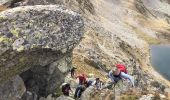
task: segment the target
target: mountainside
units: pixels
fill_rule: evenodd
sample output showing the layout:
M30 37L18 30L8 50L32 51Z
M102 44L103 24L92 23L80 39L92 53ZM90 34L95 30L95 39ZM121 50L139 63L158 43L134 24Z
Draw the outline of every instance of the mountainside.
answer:
M0 31L0 42L9 45L9 48L4 47L9 51L5 52L1 47L1 50L4 54L0 56L1 60L0 68L0 81L8 80L11 77L20 74L20 76L25 81L32 80L26 88L28 90L42 96L46 96L52 93L53 87L57 88L61 82L57 83L58 80L63 82L64 78L63 77L67 72L66 70L71 66L75 66L78 72L76 73L94 74L95 77L100 77L105 82L108 78L104 75L117 63L123 63L127 66L129 73L134 76L136 89L132 89L127 82L120 82L118 86L115 89L116 92L110 91L103 91L96 94L97 96L92 97L89 93L93 94L93 91L89 92L85 91L83 100L87 100L87 96L91 100L101 100L97 97L100 97L102 93L104 98L109 98L105 100L112 100L114 94L116 99L128 100L136 99L145 100L150 97L157 98L154 100L161 100L161 95L165 96L165 89L169 89L170 83L166 80L153 69L150 62L149 46L153 44L166 44L170 43L170 0L125 0L127 1L119 0L22 0L2 0L0 8L3 12L0 13ZM60 14L53 7L49 7L47 12L41 13L41 8L48 4L58 5L62 5L66 7ZM14 49L16 42L25 37L23 34L29 34L25 40L31 45L26 48L26 44L22 43ZM34 19L33 27L29 27L30 31L22 28L28 22L23 20L28 20L30 24ZM24 54L20 53L23 49L24 46L24 51L27 50L31 53L27 58L23 58ZM31 11L22 13L23 9L38 9L38 14ZM5 35L10 32L18 36L6 37ZM41 40L47 42L38 47L34 47L34 45L40 45ZM30 83L35 83L39 83L32 88L29 87ZM12 53L16 53L18 56L14 60ZM5 30L5 24L10 28L13 30ZM17 34L18 30L16 28L22 29L20 33L24 33L22 34ZM61 75L61 79L56 79L57 75ZM45 51L46 47L52 49L52 51L49 50ZM51 70L55 71L54 74L49 74ZM17 68L14 73L10 73L15 69L11 68ZM18 6L26 6L26 7L14 8ZM44 13L50 16L43 17ZM52 22L57 21L58 26ZM81 16L76 13L71 11L79 12ZM80 41L79 45L75 47L75 45ZM12 59L13 59L12 63L7 64ZM146 98L141 99L144 94ZM31 17L28 16L37 16L37 18ZM47 79L44 83L42 80L43 79ZM27 5L31 5L31 8L27 7ZM45 25L45 21L50 25ZM15 51L10 51L10 47ZM18 68L14 66L18 63L18 64ZM46 40L45 36L50 37ZM54 10L55 13L49 13ZM5 15L6 19L1 17ZM84 23L84 32L82 27ZM32 35L31 34L32 29L34 31ZM0 88L0 95L4 95L2 94ZM58 8L59 12L62 8ZM81 22L81 18L85 21ZM23 18L22 22L19 18ZM14 23L20 23L16 25L16 27ZM31 65L27 65L28 61ZM52 84L53 80L56 84ZM6 57L4 62L3 57ZM14 17L15 14L19 16ZM44 35L40 36L42 32ZM4 73L8 75L3 76ZM46 28L41 30L42 27ZM6 67L10 68L5 70ZM42 5L40 6L34 6L36 5ZM65 10L67 8L71 10ZM54 35L57 34L62 33L59 35ZM32 49L36 48L32 52ZM47 88L44 88L45 84ZM41 75L45 76L42 78ZM21 60L22 62L17 62Z

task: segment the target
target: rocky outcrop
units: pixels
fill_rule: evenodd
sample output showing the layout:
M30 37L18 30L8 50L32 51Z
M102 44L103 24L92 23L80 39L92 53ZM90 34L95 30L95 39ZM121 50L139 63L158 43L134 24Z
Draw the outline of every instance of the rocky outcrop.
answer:
M11 8L19 6L34 5L49 5L53 4L51 5L57 4L64 5L75 11L77 11L83 14L84 13L88 13L95 14L95 10L93 5L90 0L71 0L73 1L67 0L4 0L0 1L0 7L1 5L5 6L4 5L8 7L13 7Z
M8 2L13 1L11 0L1 0L0 3L0 5L2 5Z
M54 100L75 100L69 97L63 96L63 95Z
M61 58L62 55L67 53L71 51L75 45L79 42L80 39L83 34L83 23L79 15L69 10L65 9L60 6L30 6L28 7L22 7L9 10L1 13L0 16L0 24L1 22L0 29L1 29L0 34L1 38L0 39L0 45L1 49L0 51L1 73L0 77L1 75L0 81L2 81L16 74L19 74L33 66L39 65L44 66L49 64Z
M17 76L15 76L13 77L7 81L2 84L0 84L0 99L3 100L17 100L21 99L22 96L26 90L23 80L22 81L21 77Z
M71 65L71 54L66 56L65 56L54 62L46 66L36 66L25 72L24 72L20 75L23 79L27 88L27 90L34 94L38 94L42 96L48 96L48 94L52 94L59 91L56 91L59 87L64 81L63 79L65 78L64 73L66 73ZM63 70L60 70L61 69Z
M19 74L23 79L28 90L33 93L43 96L47 96L49 93L53 93L57 88L64 80L64 73L66 73L71 65L72 50L80 40L83 34L83 22L80 15L76 13L61 6L53 5L45 5L43 6L40 5L36 6L30 6L20 7L8 10L0 13L0 72L0 84L12 77Z

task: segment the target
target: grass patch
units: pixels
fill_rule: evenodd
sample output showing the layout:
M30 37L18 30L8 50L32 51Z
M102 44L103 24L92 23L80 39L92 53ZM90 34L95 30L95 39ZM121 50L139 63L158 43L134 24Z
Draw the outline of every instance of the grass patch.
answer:
M76 0L79 4L82 11L84 12L84 8L85 9L91 13L91 14L95 14L95 9L93 5L90 0Z
M5 11L3 10L7 10L7 7L3 5L0 5L0 12Z
M83 73L87 75L92 74L95 76L93 77L101 77L99 78L103 81L106 81L107 79L105 76L105 74L104 76L102 72L101 74L101 71L97 69L92 66L91 66L84 62L85 61L81 59L81 56L73 55L73 66L75 66L77 68L76 73L77 74Z
M144 32L140 29L131 25L131 26L139 38L140 38L146 41L147 43L152 44L160 44L161 42L161 41L148 35L148 34Z
M137 100L138 98L138 96L134 95L125 95L121 97L120 100Z

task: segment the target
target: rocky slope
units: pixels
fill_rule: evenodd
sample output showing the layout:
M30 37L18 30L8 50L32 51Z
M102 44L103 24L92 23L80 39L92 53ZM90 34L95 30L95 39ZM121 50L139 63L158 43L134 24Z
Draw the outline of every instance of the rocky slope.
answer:
M6 6L13 7L23 5L36 5L41 4L45 5L50 4L61 4L77 12L81 13L85 23L85 33L79 45L74 49L73 54L73 66L78 67L78 73L93 73L97 77L101 77L104 82L107 79L104 75L114 64L119 63L123 63L127 65L130 74L134 76L136 81L136 89L130 92L129 87L126 82L119 85L116 89L116 93L117 99L126 98L139 98L143 96L144 100L151 95L151 97L158 97L165 92L164 89L168 88L169 82L161 77L158 73L153 70L150 64L149 47L150 44L169 43L170 41L169 18L170 15L169 10L170 5L168 0L125 0L127 1L118 0L61 0L17 0L22 2L11 2L11 0L7 0L8 2L4 3L5 8ZM41 74L38 74L44 71L39 69L41 69L40 65L35 73L34 68L25 73L20 76L30 76L26 73L33 73L36 75L41 76ZM43 70L47 70L50 66L46 66ZM61 65L61 69L66 65ZM39 81L39 77L30 79L38 79ZM105 97L112 98L106 95ZM122 96L122 92L124 93ZM44 59L41 60L44 61Z

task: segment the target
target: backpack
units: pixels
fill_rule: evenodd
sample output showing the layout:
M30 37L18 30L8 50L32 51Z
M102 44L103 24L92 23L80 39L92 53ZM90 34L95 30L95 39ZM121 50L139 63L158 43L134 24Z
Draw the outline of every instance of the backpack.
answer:
M125 65L121 64L116 64L115 66L122 72L123 72L127 74L127 70Z
M62 92L67 93L69 92L70 88L70 84L66 83L68 84L63 85L62 88Z

